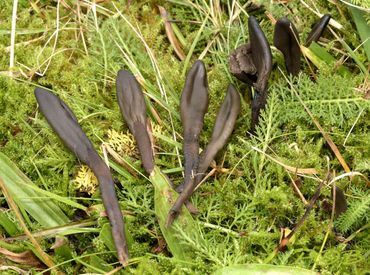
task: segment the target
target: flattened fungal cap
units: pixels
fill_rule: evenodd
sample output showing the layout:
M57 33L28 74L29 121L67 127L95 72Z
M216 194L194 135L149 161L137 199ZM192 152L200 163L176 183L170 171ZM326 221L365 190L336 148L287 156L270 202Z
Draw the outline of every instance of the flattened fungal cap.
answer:
M233 51L230 55L229 60L229 64L230 72L241 81L251 86L256 82L257 78L257 70L253 62L252 58L251 47L250 43L242 45Z
M275 47L279 49L283 53L285 61L286 68L289 73L295 76L298 75L300 68L300 60L301 54L299 42L299 35L296 28L293 23L289 21L286 17L284 17L279 19L276 23L274 31L274 43Z
M259 25L255 17L250 16L248 20L249 33L252 59L257 71L257 79L254 86L258 92L262 92L267 90L267 85L268 79L272 69L272 56L270 47L265 35Z
M98 179L104 206L106 210L111 226L112 234L115 246L117 250L119 261L125 266L128 264L129 254L125 235L124 224L122 215L115 192L113 180L110 170L95 150L91 142L83 131L71 109L58 97L52 93L42 88L35 89L35 95L41 111L53 129L65 144L81 161L85 163L91 168Z
M311 31L307 37L305 45L307 48L313 41L317 42L321 36L326 27L329 22L331 17L329 14L325 14L325 15L321 17L319 21L313 26Z
M122 114L130 130L134 136L138 146L143 166L147 173L150 174L154 169L154 160L151 139L148 131L146 110L146 106L144 96L140 86L138 82L132 73L125 70L120 70L117 75L116 82L116 89L119 106Z
M256 93L252 101L252 116L251 133L254 133L256 125L257 125L260 112L264 107L267 99L267 87L268 81L272 68L272 56L269 44L255 17L250 16L248 20L249 34L249 43L243 45L232 52L229 58L229 65L231 73L240 80L255 88Z

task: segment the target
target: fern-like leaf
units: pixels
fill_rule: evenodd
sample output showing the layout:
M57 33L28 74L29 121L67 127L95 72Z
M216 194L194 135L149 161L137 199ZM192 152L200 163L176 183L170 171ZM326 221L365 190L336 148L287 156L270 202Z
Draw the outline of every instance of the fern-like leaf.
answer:
M339 217L335 223L336 229L343 233L344 233L349 231L355 227L362 221L364 220L370 211L370 195L368 195L361 199L359 199L355 201L349 206L348 210L341 215Z

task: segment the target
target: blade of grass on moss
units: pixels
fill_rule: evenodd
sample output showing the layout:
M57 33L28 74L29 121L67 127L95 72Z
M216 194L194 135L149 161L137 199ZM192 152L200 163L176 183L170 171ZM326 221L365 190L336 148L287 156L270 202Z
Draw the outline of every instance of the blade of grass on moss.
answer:
M321 47L320 45L315 42L312 42L309 47L309 48L317 57L318 58L325 62L327 65L332 66L337 66L337 61L331 54L327 52L325 48ZM351 74L350 73L345 67L340 64L339 63L338 72L342 75L347 74Z
M186 74L187 68L196 46L200 39L201 35L202 34L206 24L208 21L208 13L207 15L202 23L201 27L199 29L193 42L191 46L184 62L184 64L182 74L183 78Z
M0 226L3 227L7 234L11 235L9 236L13 236L15 235L19 232L17 228L17 227L13 221L9 219L9 217L3 212L5 211L1 211L0 214Z
M360 60L357 54L356 54L354 50L352 50L350 46L340 37L330 28L329 28L331 32L342 45L347 51L350 57L354 60L365 76L367 76L369 73L365 66Z
M168 215L173 203L177 199L178 195L172 188L168 178L157 166L150 176L150 180L154 186L155 192L154 202L155 206L155 212L160 228L168 247L172 254L177 260L190 261L193 259L195 252L194 244L202 246L204 241L199 230L198 224L193 218L188 210L183 206L180 214L171 226L167 226L166 223Z
M69 199L65 197L57 195L53 193L42 189L34 185L27 185L27 188L29 188L33 190L39 194L39 195L32 198L35 199L42 200L46 198L47 199L52 199L63 203L78 209L80 209L84 211L88 208L83 205ZM42 198L40 195L44 195ZM19 183L22 184L26 184L24 183Z
M36 221L45 227L52 227L64 225L69 222L68 218L63 212L58 205L51 200L45 199L35 199L40 196L34 189L28 186L35 186L34 183L23 174L14 163L11 162L6 155L0 153L0 175L3 179L5 185L13 198L21 209L25 209Z
M367 56L368 61L370 62L370 28L366 21L364 17L365 16L365 12L358 9L354 7L349 7L349 9L355 22L358 33L362 41L362 46L364 49Z

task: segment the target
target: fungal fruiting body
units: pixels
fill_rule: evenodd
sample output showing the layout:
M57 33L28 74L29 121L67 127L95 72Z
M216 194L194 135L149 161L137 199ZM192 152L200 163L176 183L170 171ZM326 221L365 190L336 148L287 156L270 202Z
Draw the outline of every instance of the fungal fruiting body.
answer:
M166 241L168 247L174 257L179 260L188 261L192 259L193 253L191 246L187 246L183 236L178 234L177 227L180 227L186 238L198 242L203 241L197 229L197 225L190 213L185 207L176 221L176 227L170 227L166 226L167 215L171 208L174 201L178 198L178 193L171 187L171 182L168 178L159 168L154 165L153 154L150 134L147 127L147 123L146 108L144 96L139 84L133 75L129 71L121 70L117 73L116 85L118 102L123 116L130 130L133 134L139 148L140 154L144 168L149 175L149 179L153 184L155 192L154 203L156 216L162 233ZM202 75L203 64L198 63L193 69L193 78L189 81L187 93L194 89L203 89L208 86L203 77L199 79L195 75ZM189 105L183 106L184 109L188 108L198 113L204 111L197 109L196 102L196 98L189 98L184 95L184 100ZM193 136L198 131L192 132L190 122L187 126L187 135ZM198 121L197 127L201 130L203 121ZM191 120L191 115L184 112L184 117ZM186 150L194 148L189 144L185 146ZM187 156L193 157L190 152ZM197 159L193 162L197 163Z
M317 42L321 36L329 22L331 17L329 14L326 14L322 16L318 22L316 22L308 36L307 35L305 46L307 47L313 42Z
M254 88L255 94L252 100L252 115L250 132L254 135L256 127L258 124L260 112L265 107L267 100L267 89L268 81L272 68L272 57L271 50L265 35L259 25L255 17L250 16L248 20L249 43L241 46L232 52L229 59L230 72L240 80L246 83Z
M131 132L134 136L138 146L143 166L147 173L150 175L154 168L154 160L151 139L147 129L148 129L145 100L139 84L134 76L129 72L125 70L120 70L117 75L116 82L116 87L117 97L120 109L123 116Z
M185 165L185 178L181 193L169 212L167 221L167 225L171 225L174 220L178 215L182 205L189 199L197 185L199 184L211 162L219 151L226 143L233 130L236 120L240 110L240 96L233 86L229 85L227 93L218 113L210 142L199 157L199 138L186 140L185 134L196 133L198 137L202 128L204 115L207 109L208 103L208 95L206 85L202 86L202 90L203 94L200 99L200 105L195 108L197 100L198 85L194 85L195 80L202 80L205 84L207 77L203 68L200 72L192 68L189 72L184 90L181 99L181 110L184 129L184 148L185 164L189 157L193 166L191 166L192 170L187 170ZM199 60L197 62L193 66L200 66ZM194 101L194 107L191 106L190 100ZM194 130L193 125L198 125Z
M285 61L285 65L288 73L294 76L297 76L300 70L300 59L301 55L299 34L294 24L285 17L284 17L277 20L274 31L274 39L273 39L275 47L283 53Z
M182 92L180 103L181 118L183 126L183 147L185 163L184 166L185 173L183 189L180 195L174 204L170 211L167 224L171 224L178 214L184 202L188 199L195 187L194 180L198 165L199 153L199 136L203 126L203 122L205 114L208 108L208 104L209 100L208 95L208 82L205 67L202 61L198 60L193 65L187 75L184 88Z
M123 218L114 187L113 179L110 170L95 150L91 142L81 128L75 116L68 106L58 97L50 92L42 88L35 89L35 95L41 111L50 125L67 147L83 162L90 167L98 179L104 206L106 210L112 229L112 235L118 255L118 259L122 265L127 265L129 256L125 233Z

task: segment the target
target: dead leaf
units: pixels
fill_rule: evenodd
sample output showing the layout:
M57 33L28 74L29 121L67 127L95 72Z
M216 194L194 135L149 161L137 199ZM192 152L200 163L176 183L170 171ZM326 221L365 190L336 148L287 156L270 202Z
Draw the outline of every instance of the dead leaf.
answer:
M167 11L162 6L158 6L159 11L162 18L163 19L166 32L168 38L176 53L178 57L181 61L185 60L185 56L184 52L180 43L176 37L173 30L171 23L169 21L169 16Z
M38 268L44 268L45 266L35 255L32 251L29 250L24 252L19 253L15 253L8 250L0 247L0 253L10 260L17 263L26 265Z
M9 266L3 265L4 264L0 263L0 274L2 271L6 271L11 270L16 272L16 274L23 274L21 275L26 274L24 275L29 274L28 272L17 267L13 266ZM8 272L9 274L11 273L9 272Z
M306 110L306 111L309 115L314 123L321 133L331 149L334 153L340 163L345 171L345 172L349 173L351 171L349 167L339 151L336 145L332 140L330 136L325 131L320 124L314 117L312 113L304 106Z
M59 248L68 243L68 240L64 237L58 237L58 236L55 238L55 242L51 248L51 249L55 250L55 249Z
M310 175L314 174L318 174L318 171L314 168L300 168L287 165L280 161L274 158L267 154L263 151L256 147L252 146L252 149L264 155L270 159L271 160L280 165L290 172L297 174L306 174Z
M155 247L154 246L151 250L152 253L157 254L161 253L166 247L166 243L164 239L160 238L158 241L158 243Z

